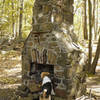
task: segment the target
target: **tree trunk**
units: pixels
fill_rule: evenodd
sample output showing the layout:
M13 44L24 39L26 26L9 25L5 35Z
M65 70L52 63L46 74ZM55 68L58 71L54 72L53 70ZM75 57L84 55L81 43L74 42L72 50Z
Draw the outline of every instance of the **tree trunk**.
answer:
M98 43L96 52L95 57L92 64L90 69L89 72L89 73L94 74L95 74L95 72L98 61L100 54L100 34L99 36ZM99 27L99 31L98 34L100 32L100 28Z
M19 23L19 38L22 38L22 26L23 14L23 4L24 0L20 0L20 10Z
M16 38L20 35L18 34L19 32L19 14L17 13L16 24ZM19 12L19 3L20 5L19 1L20 0L18 0L16 6L16 8L17 12Z
M14 14L14 1L12 1L12 31L14 37L15 35L15 27Z
M92 13L93 18L92 22L93 32L93 39L95 39L95 0L93 0L93 15Z
M96 0L96 6L97 4L96 11L96 17L97 15L96 22L96 26L95 37L95 41L97 39L98 27L98 2L99 4L98 0Z
M4 10L6 10L4 8L5 4L5 0L3 0L2 3L3 3L2 8L2 14L4 14Z
M88 63L88 71L91 67L92 55L92 29L91 18L92 14L91 11L92 13L91 8L92 10L91 0L88 0L88 6L89 18L89 56L88 60L89 58Z
M86 10L87 12L86 7L86 0L84 0L84 10L83 23L83 29L84 39L88 40L86 39L88 39L87 26L87 17Z

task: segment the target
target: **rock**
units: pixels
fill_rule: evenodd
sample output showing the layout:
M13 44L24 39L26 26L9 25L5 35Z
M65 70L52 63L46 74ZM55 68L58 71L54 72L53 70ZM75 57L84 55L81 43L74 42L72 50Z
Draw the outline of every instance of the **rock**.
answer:
M17 92L16 90L16 95L18 95L22 97L27 97L28 93L30 93L30 91L26 85L22 84L23 85L19 86Z
M38 30L45 32L50 32L53 28L53 24L51 23L44 23L40 25L40 29Z
M55 22L59 24L63 22L63 18L61 14L57 14L55 17Z
M50 32L53 28L53 24L51 23L40 23L38 24L34 24L33 27L33 32L38 32L36 33L45 32Z
M86 95L84 95L80 97L75 99L76 100L98 100L93 97L90 97Z
M53 8L49 5L45 5L44 7L43 5L43 12L44 14L48 14L52 9Z
M59 89L55 89L55 92L56 96L63 97L67 98L66 97L66 93L67 95L66 90L62 89L63 90Z
M52 100L66 100L66 98L61 98L60 96L60 98L56 96L51 97L54 99Z
M33 100L33 98L29 97L23 97L22 99L22 97L19 99L17 100Z
M49 51L48 52L48 63L50 64L54 64L52 65L56 64L56 56L53 52Z
M27 86L23 84L17 88L19 89L17 90L26 91L27 87Z
M71 67L69 67L65 69L64 72L64 76L67 78L71 78L75 73L75 69Z
M30 80L28 83L28 88L29 88L31 92L37 92L41 90L38 83L37 85L34 80Z

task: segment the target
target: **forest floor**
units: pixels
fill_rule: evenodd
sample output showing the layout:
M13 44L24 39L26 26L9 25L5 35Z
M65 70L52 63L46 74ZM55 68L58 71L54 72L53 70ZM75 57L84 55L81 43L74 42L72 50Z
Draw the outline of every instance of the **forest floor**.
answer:
M22 41L21 43L17 42L12 42L14 43L4 43L4 44L0 46L0 100L12 100L10 99L14 94L14 93L17 88L17 87L21 85L21 53L23 45Z
M87 82L87 92L90 93L90 91L92 95L96 96L97 100L100 100L100 55L99 58L98 63L96 69L96 74L94 75L89 75L89 78L88 76L86 80ZM97 45L97 41L95 41L93 42L92 51L92 61L94 58L95 54ZM88 53L88 44L86 44L86 53Z
M22 43L17 43L9 44L0 46L0 100L12 100L9 98L13 96L15 91L17 88L17 87L21 85L21 53L23 45L23 41ZM99 59L97 68L96 69L96 75L94 75L87 77L87 92L90 93L90 92L98 98L97 100L100 100L100 59ZM94 58L94 54L95 52L97 43L96 42L93 46L93 56ZM86 51L87 53L88 49L86 46Z

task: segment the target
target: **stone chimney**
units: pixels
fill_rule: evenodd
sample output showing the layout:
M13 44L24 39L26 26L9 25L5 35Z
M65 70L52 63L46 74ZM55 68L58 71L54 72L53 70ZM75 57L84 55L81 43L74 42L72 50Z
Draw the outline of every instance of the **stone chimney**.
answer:
M22 81L23 81L22 85L25 89L22 89L24 95L26 92L26 95L22 96L21 94L21 98L32 98L37 98L39 95L40 89L39 85L41 81L40 75L42 71L47 71L51 73L51 77L53 82L55 95L53 95L54 100L73 100L77 97L82 96L85 92L85 67L86 57L84 53L82 52L77 44L77 38L73 31L73 0L35 0L34 6L33 9L33 17L32 30L29 35L25 42L25 43L22 54ZM26 100L30 100L32 99L28 99Z

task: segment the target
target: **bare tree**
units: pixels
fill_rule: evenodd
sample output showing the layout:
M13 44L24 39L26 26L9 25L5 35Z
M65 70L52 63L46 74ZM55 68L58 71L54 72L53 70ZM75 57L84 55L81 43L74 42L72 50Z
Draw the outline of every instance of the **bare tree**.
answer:
M17 37L19 32L19 14L17 13L16 26L16 36L14 37ZM18 13L19 11L19 0L18 0L16 5L16 9Z
M89 57L88 66L89 70L91 67L92 55L92 26L91 21L92 17L91 19L92 13L91 8L92 10L91 0L88 0L88 6L89 18L89 46L88 44L89 48Z
M95 35L95 39L97 39L98 27L98 5L99 1L97 0L96 1L96 17L97 15L96 20L96 28Z
M89 73L94 74L95 74L95 70L97 65L100 54L100 34L99 36L98 43L96 52L95 57L92 64L90 69L89 72ZM100 31L100 27L98 32L99 34Z
M22 26L23 14L23 4L24 0L20 0L20 10L19 23L19 38L22 38Z
M86 10L87 12L86 7L86 0L84 0L84 10L83 23L83 29L84 39L88 40L86 39L88 39L87 28L87 17Z
M2 15L4 12L5 0L3 0L2 3L3 3L2 8Z
M95 27L95 11L96 5L95 7L96 2L97 1L93 0L93 12L92 17L93 15L92 22L92 27L94 35L93 38L94 40L95 32L96 32Z
M13 36L15 33L15 27L14 14L14 1L12 0L12 30Z

